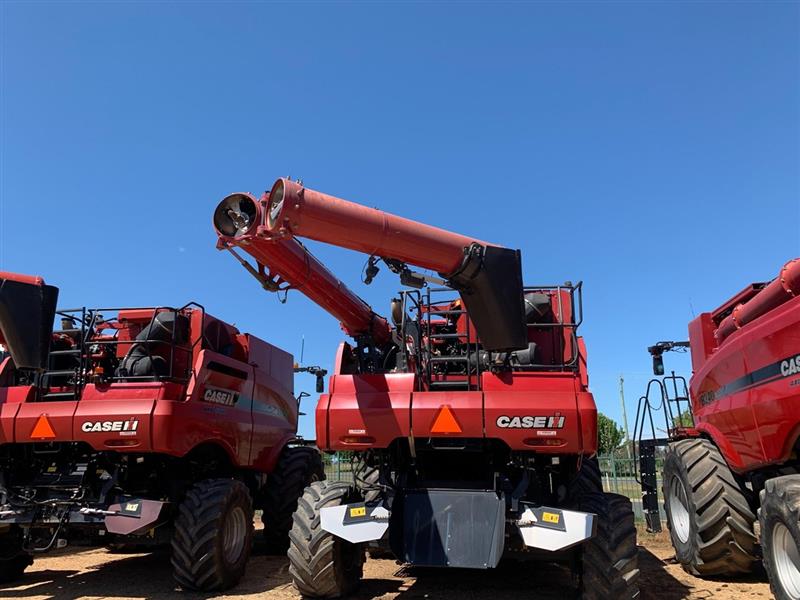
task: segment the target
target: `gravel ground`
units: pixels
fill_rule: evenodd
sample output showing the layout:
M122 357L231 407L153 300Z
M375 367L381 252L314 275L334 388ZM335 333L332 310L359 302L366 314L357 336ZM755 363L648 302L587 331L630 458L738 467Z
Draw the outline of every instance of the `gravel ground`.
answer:
M17 586L0 588L0 598L47 599L143 598L189 600L208 596L178 592L172 582L168 553L163 551L150 554L113 554L104 549L89 549L38 558ZM461 600L498 600L528 598L532 600L563 600L569 597L564 591L570 586L570 575L565 568L543 565L537 569L509 564L488 572L471 571L403 570L394 561L369 559L365 568L365 580L355 599L368 600L457 598ZM671 563L672 551L667 537L642 534L640 553L642 600L699 600L709 598L728 600L772 597L763 575L746 580L726 581L701 580L688 575L677 565ZM272 600L299 600L289 581L286 558L256 555L251 559L245 579L227 595L211 596L221 598L266 598Z

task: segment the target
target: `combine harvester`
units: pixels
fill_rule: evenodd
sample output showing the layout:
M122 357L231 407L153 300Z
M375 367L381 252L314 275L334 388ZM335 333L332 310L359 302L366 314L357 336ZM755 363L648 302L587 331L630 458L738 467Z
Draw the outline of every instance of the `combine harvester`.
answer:
M713 312L702 314L689 324L689 342L661 342L651 347L655 375L664 375L663 352L689 347L691 351L693 373L688 390L685 379L674 374L651 381L647 391L658 390L655 400L649 392L640 402L637 422L644 506L650 531L661 531L657 493L656 446L665 446L663 485L667 521L678 560L689 573L701 576L726 576L753 571L762 555L773 593L778 600L800 600L800 382L800 258L788 262L772 282L751 284ZM665 437L658 437L653 411L663 410Z
M71 543L136 547L171 543L174 578L184 588L208 591L229 588L241 579L252 547L254 507L263 510L266 542L273 550L285 552L298 498L308 484L324 478L320 454L314 448L295 445L299 403L293 396L293 363L291 355L206 313L201 305L191 303L179 308L144 308L56 310L58 289L35 277L0 272L0 341L10 352L0 365L0 583L19 578L36 555ZM54 317L60 320L61 330L53 331Z
M223 199L214 214L219 248L229 250L267 290L283 293L296 288L338 319L353 341L339 345L328 393L321 396L316 411L317 442L322 450L354 452L357 472L354 484L320 481L307 488L295 513L289 552L291 576L304 597L325 598L347 595L359 585L367 544L387 546L401 562L413 565L486 569L496 567L502 557L567 562L579 578L582 599L624 600L638 597L636 531L629 499L603 492L597 461L597 410L588 386L585 345L577 330L582 318L581 285L522 286L520 253L310 190L298 182L280 178L262 199L238 192ZM351 291L303 247L298 236L367 253L366 283L375 277L381 260L408 288L391 301L391 325ZM410 270L412 265L439 273L433 277ZM241 249L257 260L254 266L237 252Z

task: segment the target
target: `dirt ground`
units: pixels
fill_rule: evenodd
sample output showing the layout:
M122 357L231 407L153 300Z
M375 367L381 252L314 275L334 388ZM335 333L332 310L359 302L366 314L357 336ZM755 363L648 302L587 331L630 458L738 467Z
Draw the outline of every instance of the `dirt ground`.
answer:
M18 585L0 588L0 598L22 598L28 600L56 599L60 600L112 598L127 599L142 598L192 600L206 596L178 592L172 581L168 553L164 551L148 554L113 554L104 549L89 549L38 558ZM528 598L532 600L564 600L569 597L570 576L566 569L554 566L518 569L513 563L492 571L471 571L403 570L392 560L371 560L365 566L365 579L356 599L369 600L457 598L461 600L496 600ZM642 534L640 538L640 556L642 600L699 600L709 598L724 600L760 598L769 599L771 595L763 575L736 581L707 581L689 576L670 560L673 556L668 537ZM240 585L226 595L212 597L237 599L266 598L272 600L298 600L289 580L286 559L256 553L249 564L246 576Z

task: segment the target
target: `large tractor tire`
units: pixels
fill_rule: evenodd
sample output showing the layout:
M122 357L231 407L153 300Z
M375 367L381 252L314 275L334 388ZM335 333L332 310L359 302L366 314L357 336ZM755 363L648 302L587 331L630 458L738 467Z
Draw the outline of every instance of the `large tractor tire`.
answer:
M336 598L348 595L358 588L363 574L364 544L352 544L321 529L320 509L362 500L360 495L349 483L321 481L311 484L300 498L290 534L289 561L289 572L298 591L304 598Z
M356 484L362 497L366 503L380 502L382 498L382 493L378 486L380 482L380 469L373 467L363 466L360 471ZM394 559L395 557L388 545L388 540L386 537L381 540L373 542L367 548L367 554L372 559Z
M289 547L289 532L293 525L292 517L297 508L298 500L307 486L316 481L324 481L325 475L321 455L316 449L309 447L293 447L284 449L274 472L270 474L264 487L262 521L264 525L263 535L267 552L284 555Z
M768 480L760 495L761 504L759 514L763 563L769 579L771 590L776 600L800 600L800 475L790 475Z
M0 535L0 583L4 584L18 580L22 576L25 569L33 563L33 557L23 550L23 538L22 531L19 527L11 526L8 531Z
M380 473L379 469L374 467L364 466L359 473L360 482L356 482L359 491L363 497L365 502L370 503L380 501L382 496L381 490L377 487L380 482Z
M196 484L189 490L179 508L179 513L175 521L172 543L172 562L175 579L183 589L202 591L216 591L228 589L236 584L242 578L251 551L253 532L253 516L252 499L247 488L242 482L231 479L210 479Z
M566 501L569 503L579 503L582 498L588 494L603 493L602 477L597 456L584 457L581 462L580 468L577 473L567 486L567 496Z
M622 495L598 493L585 494L579 505L580 509L597 515L597 529L595 537L588 541L583 548L581 582L581 600L634 600L639 598L638 580L640 573L638 566L637 532L634 523L634 515L630 500Z
M724 576L751 572L755 566L757 541L754 531L755 518L749 491L739 483L718 450L710 441L702 439L688 439L669 444L666 451L663 485L667 521L676 557L686 571L696 576Z

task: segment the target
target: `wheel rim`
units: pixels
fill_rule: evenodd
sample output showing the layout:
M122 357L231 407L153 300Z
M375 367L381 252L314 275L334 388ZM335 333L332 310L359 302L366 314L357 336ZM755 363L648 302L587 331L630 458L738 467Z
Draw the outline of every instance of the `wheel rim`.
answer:
M690 514L688 506L688 500L686 491L682 481L678 476L673 476L670 481L669 505L669 514L672 530L677 536L682 543L688 542L690 535Z
M243 553L246 540L247 524L246 514L242 508L237 506L229 512L223 528L223 552L225 560L230 564L236 563Z
M788 528L782 522L777 522L774 527L772 535L772 544L776 571L781 587L792 600L800 600L800 555L797 545Z

